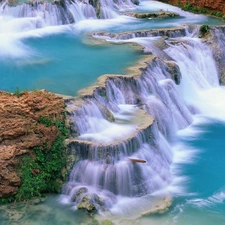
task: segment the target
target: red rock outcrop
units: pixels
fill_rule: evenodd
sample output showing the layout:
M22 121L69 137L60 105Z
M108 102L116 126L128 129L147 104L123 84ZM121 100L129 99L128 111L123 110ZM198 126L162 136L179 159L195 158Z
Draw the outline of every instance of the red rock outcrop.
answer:
M162 0L162 2L170 3L175 4L181 3L179 4L184 5L189 3L192 3L193 5L198 7L201 8L203 7L209 10L215 11L219 11L225 13L225 0L164 0L164 1Z
M63 119L63 115L61 113L65 105L63 99L53 94L43 90L44 91L28 92L23 93L20 97L6 92L0 91L0 198L16 194L19 186L21 185L19 164L21 157L27 154L33 157L35 157L31 149L36 146L41 146L47 143L50 145L54 142L58 134L58 130L55 126L47 127L37 121L42 117L49 117L52 119Z

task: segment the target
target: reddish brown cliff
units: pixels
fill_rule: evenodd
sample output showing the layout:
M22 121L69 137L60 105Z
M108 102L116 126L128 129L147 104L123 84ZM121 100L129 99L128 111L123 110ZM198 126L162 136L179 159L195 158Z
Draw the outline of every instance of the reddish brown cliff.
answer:
M220 11L224 13L225 13L225 0L162 0L162 2L170 3L175 4L181 3L179 4L184 5L189 3L192 3L193 5L198 7L201 8L203 7L209 10L216 11Z
M28 155L35 157L31 149L35 146L41 146L46 143L50 145L54 142L58 134L58 130L55 126L47 127L37 121L42 117L48 117L53 119L63 119L63 115L61 113L64 108L64 100L61 98L53 94L46 91L29 92L23 93L20 97L1 91L0 92L0 198L16 194L21 183L19 162L22 156Z

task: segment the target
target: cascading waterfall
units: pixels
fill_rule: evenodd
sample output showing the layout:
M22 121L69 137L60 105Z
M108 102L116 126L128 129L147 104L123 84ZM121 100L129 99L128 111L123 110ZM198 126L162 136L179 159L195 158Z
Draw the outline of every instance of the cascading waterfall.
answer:
M16 5L17 6L12 6L7 2L9 1L2 1L1 4L1 15L5 17L8 16L16 18L25 18L31 22L36 20L40 22L36 28L40 28L45 26L54 25L59 25L72 23L74 22L74 18L69 13L69 12L65 7L65 2L64 5L59 4L55 4L47 2L42 3L42 2L25 3Z
M170 166L172 159L172 153L170 148L163 136L158 132L157 125L153 121L152 117L131 105L118 105L117 112L113 112L116 121L110 123L106 120L93 100L82 107L85 112L86 119L80 119L82 115L79 110L73 114L80 135L71 140L69 144L70 150L75 151L75 155L79 158L71 171L69 181L63 188L63 202L74 202L79 208L84 199L89 198L90 202L95 205L95 208L101 211L107 210L117 203L117 196L132 197L145 196L166 186L171 182ZM146 159L145 165L133 163L130 159Z
M225 55L225 50L224 52L225 46L225 27L223 26L219 27L211 27L211 38L212 42L208 42L209 47L212 49L214 58L215 58L215 63L216 63L221 83L224 84L225 81L223 76L224 72L225 63L223 59L224 59Z
M104 0L93 2L94 5L92 5L87 1L71 0L66 0L50 2L35 1L33 2L20 3L12 5L8 0L5 0L0 3L0 15L5 16L12 16L16 18L26 18L31 21L35 20L37 24L35 28L38 28L46 26L50 26L68 24L79 22L79 21L89 19L97 19L97 17L104 19L108 19L117 17L120 9L127 8L131 8L135 6L130 0L125 1L121 0L116 2L111 0Z
M178 64L183 74L189 74L189 76L184 76L185 82L191 83L191 81L188 82L187 79L194 81L192 83L197 87L195 88L207 89L213 86L218 86L218 79L216 67L214 61L212 58L212 54L209 48L202 44L200 40L196 38L189 39L187 38L185 39L180 39L178 45L168 42L171 47L166 50L167 54L174 58ZM197 62L195 64L192 62Z
M169 138L176 130L186 128L192 121L191 113L177 92L175 84L170 75L168 66L160 59L154 56L138 78L118 76L110 77L105 77L105 86L95 89L92 98L88 97L85 104L74 111L72 120L76 125L77 131L69 144L70 150L75 151L75 155L78 156L78 161L75 163L70 175L69 182L64 186L63 193L63 202L72 202L79 207L84 200L88 198L95 206L98 210L102 211L110 209L114 204L120 204L117 196L126 197L139 197L148 196L157 191L167 187L171 183L172 179L170 171L170 167L173 160L173 153L165 138ZM134 163L131 159L138 159L145 160L146 164ZM144 109L148 114L136 113L139 109ZM109 121L109 114L108 109L113 116L113 120ZM150 115L154 117L155 121L149 119ZM146 124L142 127L140 124ZM101 201L96 199L100 197ZM132 125L131 121L135 121Z
M203 115L219 119L224 120L224 111L221 105L224 105L223 100L224 92L223 88L219 86L218 75L216 64L213 58L212 51L204 44L198 39L194 38L183 38L185 39L180 39L178 44L168 43L171 46L166 50L167 54L174 58L179 66L182 73L183 81L179 88L179 93L181 93L185 100L189 105L199 109ZM218 96L216 102L213 96Z
M123 203L128 198L139 198L139 207L144 204L147 209L151 205L146 205L144 200L158 191L165 189L173 183L174 175L171 169L174 153L167 141L179 130L184 129L193 122L193 114L199 113L199 106L203 100L201 92L218 88L218 76L211 50L196 37L179 37L166 39L166 48L162 51L156 47L151 51L153 45L152 38L136 38L130 41L141 45L150 52L161 55L164 59L153 56L148 61L140 76L107 76L102 78L101 82L106 83L94 89L92 95L83 93L83 98L86 103L82 106L83 113L76 109L73 114L73 120L78 132L70 142L69 147L79 157L72 170L68 183L64 185L62 202L73 202L78 207L86 197L101 212L108 210L118 215L122 209L123 215L130 215L135 212L127 212ZM134 159L146 160L146 164L134 163ZM145 119L149 116L153 116L154 120ZM142 117L142 110L148 113ZM194 99L196 101L189 101L190 96ZM141 122L149 126L140 126ZM181 85L176 86L175 82L179 84L182 79ZM188 85L188 91L183 87ZM136 121L136 117L143 118Z

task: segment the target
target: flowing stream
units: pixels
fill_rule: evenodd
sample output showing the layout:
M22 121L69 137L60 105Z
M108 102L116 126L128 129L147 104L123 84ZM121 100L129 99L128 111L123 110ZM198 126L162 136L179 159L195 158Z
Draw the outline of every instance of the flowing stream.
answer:
M71 138L67 141L68 147L75 156L75 162L68 179L63 187L61 196L50 195L46 201L0 207L0 224L66 224L71 225L92 223L93 219L82 211L77 210L84 199L90 201L99 213L94 217L100 221L110 219L116 224L183 224L204 224L209 225L213 223L220 225L224 224L225 195L224 170L225 145L223 140L225 133L225 88L219 85L219 65L216 59L211 42L205 42L197 37L199 25L192 28L184 24L198 24L223 25L222 21L181 11L180 9L155 1L141 1L137 7L130 1L102 1L97 6L78 1L46 2L22 3L17 6L12 6L6 1L0 2L0 69L1 73L0 82L1 89L13 92L16 88L33 90L37 88L43 88L57 93L74 96L81 89L82 100L72 99L67 101L70 114ZM154 12L159 10L170 11L180 14L179 18L161 19L137 19L122 15L126 11L147 12ZM212 34L223 54L225 35L222 29L215 28ZM180 25L179 30L170 29L167 33L153 29L170 28ZM95 32L96 39L92 39L89 32ZM143 64L144 52L147 62ZM126 72L125 69L133 66L133 68ZM146 163L136 163L141 159ZM98 83L92 86L99 76ZM141 29L153 30L140 32Z

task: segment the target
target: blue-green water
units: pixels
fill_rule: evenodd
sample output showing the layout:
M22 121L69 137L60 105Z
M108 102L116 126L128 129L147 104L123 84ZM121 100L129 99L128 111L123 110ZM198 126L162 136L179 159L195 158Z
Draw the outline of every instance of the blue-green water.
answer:
M85 212L71 210L70 206L66 207L59 204L57 200L57 195L49 195L45 201L37 199L25 202L0 206L0 224L3 225L15 224L26 225L56 225L71 225L86 224L93 219ZM7 218L10 217L10 220Z
M186 145L199 149L196 160L197 162L185 167L183 172L191 177L192 177L190 182L189 191L192 193L197 193L196 197L205 199L210 197L216 193L225 191L225 175L224 171L225 167L225 140L224 142L225 134L225 123L221 121L216 121L210 120L205 124L200 124L195 126L197 129L203 132L192 139L183 137L182 140ZM225 207L225 203L224 201L223 207Z
M73 96L77 94L77 91L94 83L99 76L105 74L124 74L124 70L138 60L141 54L141 53L130 46L126 45L107 44L97 45L91 45L83 43L80 36L68 32L66 33L37 37L31 37L22 40L22 44L25 45L25 53L18 56L3 56L0 61L0 69L1 73L0 80L0 89L13 92L18 86L20 90L29 89L27 90L44 89L54 92Z
M86 20L82 21L77 24L75 24L75 27L83 32L96 31L106 31L114 33L131 31L138 30L154 29L169 28L181 26L187 24L197 24L220 25L224 25L225 21L212 17L202 15L196 16L190 17L179 16L179 17L163 19L139 19L122 16L115 19L108 20L107 22L103 20L96 23L96 20Z
M198 134L194 132L191 135L187 133L187 134L177 137L177 141L181 147L181 151L185 151L187 155L185 160L187 160L187 162L178 166L180 175L187 178L180 184L184 189L180 196L174 197L172 205L169 210L165 214L147 216L139 220L140 224L145 225L145 224L164 225L174 224L181 225L198 225L202 224L207 225L215 224L220 225L225 224L225 172L224 174L225 166L225 144L224 140L225 136L225 122L205 118L205 122L190 126L192 131L198 131ZM192 152L192 157L190 158L189 152Z

